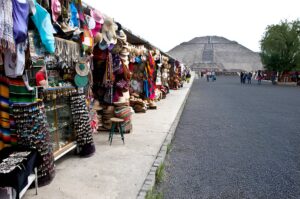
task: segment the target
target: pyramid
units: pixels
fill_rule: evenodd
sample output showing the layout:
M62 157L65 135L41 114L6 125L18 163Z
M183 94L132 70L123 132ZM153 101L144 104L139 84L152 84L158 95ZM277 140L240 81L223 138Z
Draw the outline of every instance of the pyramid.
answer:
M170 50L168 53L175 58L189 66L195 71L204 70L232 71L254 71L262 69L263 67L258 53L254 52L238 43L235 41L231 41L223 37L215 36L206 36L204 37L197 37L187 42L184 42Z

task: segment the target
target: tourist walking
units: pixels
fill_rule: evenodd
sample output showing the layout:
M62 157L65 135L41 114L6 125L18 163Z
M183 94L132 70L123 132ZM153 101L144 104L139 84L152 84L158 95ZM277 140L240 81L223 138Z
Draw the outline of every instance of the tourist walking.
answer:
M241 85L243 83L243 79L244 73L242 71L240 74L240 79Z
M190 81L191 75L189 70L186 75L186 80L188 84Z
M243 73L242 83L245 84L246 82L247 77L247 73Z
M247 76L248 85L249 84L251 84L252 74L250 71Z
M206 74L207 81L208 83L211 75L211 72L208 71Z
M258 83L260 86L262 78L262 73L259 69L257 76Z
M212 71L211 75L212 79L212 81L216 81L216 75L215 71Z

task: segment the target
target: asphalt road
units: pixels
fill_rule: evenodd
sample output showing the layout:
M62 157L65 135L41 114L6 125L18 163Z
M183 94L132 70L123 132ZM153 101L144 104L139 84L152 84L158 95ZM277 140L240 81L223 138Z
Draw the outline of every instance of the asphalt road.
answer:
M261 85L254 84L250 85L241 85L238 78L228 77L218 77L217 82L207 82L203 79L195 80L189 97L175 134L172 149L167 158L166 162L165 181L159 186L159 190L163 192L164 198L214 198L227 199L244 198L279 199L300 198L300 88L293 87L275 86L265 83Z

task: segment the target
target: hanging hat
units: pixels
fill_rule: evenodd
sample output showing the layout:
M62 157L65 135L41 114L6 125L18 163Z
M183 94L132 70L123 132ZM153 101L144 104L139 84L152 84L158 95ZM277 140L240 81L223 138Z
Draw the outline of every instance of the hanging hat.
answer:
M86 63L82 61L81 61L76 65L75 69L77 74L81 76L87 76L89 72L89 65Z
M88 29L93 30L95 28L96 24L95 20L93 20L95 19L88 15L85 15L88 26Z
M56 22L58 18L61 14L62 9L61 8L61 4L59 0L52 0L51 2L52 18L54 22Z
M120 30L118 36L117 34L118 39L119 39L124 43L128 42L127 41L127 37L123 30Z
M95 35L99 32L100 32L102 25L101 23L95 22L95 28L91 30L94 37L95 37Z
M76 74L74 79L75 83L78 87L85 87L88 83L88 77L86 76L81 76L77 74Z
M100 104L98 100L95 100L93 105L93 109L97 111L100 110L104 109L100 106Z
M101 33L99 32L98 31L94 37L94 44L96 44L100 42L102 42L103 38Z
M135 56L135 62L139 64L142 63L142 59L141 58L137 56L136 58Z
M75 32L75 31L79 29L80 28L75 27L77 28L71 28L68 24L64 23L64 22L60 24L57 22L53 24L53 26L56 30L58 34L63 34L70 35Z
M108 31L106 32L105 30L103 33L102 31L103 37L103 39L107 42L105 43L111 44L115 44L117 43L117 39L115 35L113 35L115 34L111 32L113 31Z
M122 55L128 56L129 54L129 53L128 49L124 48L123 48L120 53Z
M95 21L96 22L102 24L104 23L104 20L102 15L101 12L100 12L96 10L90 10L90 14L92 18L93 17Z
M104 50L108 48L108 46L105 40L102 40L101 43L100 41L98 45L101 50Z
M117 28L116 24L113 21L113 19L108 17L108 18L105 19L102 28L103 39L108 43L106 44L116 44L117 42L116 30Z

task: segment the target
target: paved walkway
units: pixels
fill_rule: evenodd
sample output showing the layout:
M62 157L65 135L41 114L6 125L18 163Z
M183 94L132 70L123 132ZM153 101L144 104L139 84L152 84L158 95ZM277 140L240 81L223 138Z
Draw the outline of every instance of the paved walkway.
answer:
M117 198L124 199L128 198L132 199L136 197L148 173L165 138L190 88L191 84L186 84L179 90L173 91L168 95L166 99L157 103L159 109L146 111L148 112L144 114L137 114L133 115L133 133L125 135L125 145L123 145L121 139L116 135L111 146L109 146L107 133L94 134L94 138L96 145L96 154L89 158L82 159L71 154L64 157L56 163L56 176L50 185L40 188L37 196L34 195L34 190L29 190L23 199L98 199L107 198L112 199Z
M253 199L300 199L300 88L290 87L274 86L266 82L261 85L254 84L250 85L240 85L238 77L218 77L217 82L207 82L203 79L195 80L174 137L173 148L166 162L166 181L160 187L166 199L180 198L242 199L246 198Z

